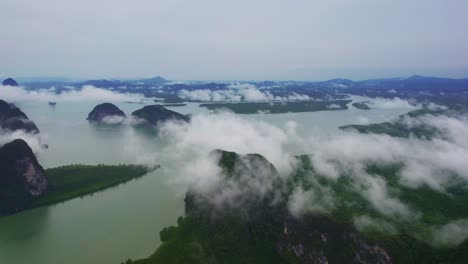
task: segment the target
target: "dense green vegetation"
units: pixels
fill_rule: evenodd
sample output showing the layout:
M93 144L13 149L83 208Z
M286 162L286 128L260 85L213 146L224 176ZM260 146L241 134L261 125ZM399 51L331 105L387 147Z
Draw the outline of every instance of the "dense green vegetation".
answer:
M408 137L412 136L416 137L429 139L435 136L441 136L441 131L423 122L417 122L411 126L404 120L407 118L417 118L426 115L438 116L442 115L450 117L455 117L466 114L468 113L468 107L461 105L453 105L449 108L431 109L425 107L417 110L411 111L406 114L400 116L393 121L366 125L350 125L338 127L343 130L355 130L361 133L386 134L395 137Z
M398 164L387 165L369 164L365 170L369 177L378 177L384 180L391 197L400 201L411 209L415 216L406 217L399 215L384 213L370 203L363 193L361 188L357 188L358 181L352 175L344 175L335 181L316 173L313 168L308 157L305 155L298 157L300 164L292 179L293 185L301 184L305 190L312 190L326 196L325 190L333 194L334 202L334 207L325 213L329 218L344 224L351 224L355 218L364 215L372 219L374 223L360 230L367 240L373 241L385 249L396 263L464 263L468 255L468 240L458 246L441 244L435 245L431 242L433 238L432 227L441 226L451 221L468 218L468 185L464 182L459 182L455 176L451 186L444 192L437 191L424 185L416 188L410 188L402 184L399 180L399 175L402 165ZM389 224L393 230L389 230Z
M49 188L47 192L32 202L31 207L35 207L60 202L69 199L92 193L109 187L114 186L144 175L150 171L147 167L136 165L68 165L55 168L46 169L46 173L49 181Z
M200 107L204 107L210 110L219 110L226 109L234 112L240 114L255 114L261 112L276 114L278 113L299 112L307 112L331 110L343 110L348 109L347 104L351 102L351 100L333 100L329 101L309 101L287 102L254 102L232 103L217 103L201 104Z
M334 194L335 202L335 206L330 214L334 219L344 222L351 222L354 216L359 215L366 215L396 223L398 228L404 232L423 231L433 225L441 225L449 221L464 218L468 218L468 207L464 205L468 204L468 184L454 176L452 183L446 192L437 191L424 185L416 188L410 188L402 184L398 175L401 169L401 164L384 165L369 164L366 169L367 177L379 177L384 180L389 192L393 198L397 199L417 211L419 215L419 221L397 222L401 220L394 216L388 216L377 210L363 195L360 188L355 185L359 182L349 175L344 175L335 181L316 173L313 168L307 155L298 157L301 163L294 175L291 185L296 185L300 184L306 190L314 190L319 191L328 188Z
M450 112L443 110L430 110L425 108L423 109L415 110L408 113L400 116L396 119L392 121L373 124L361 125L350 125L338 127L343 130L355 130L361 133L386 134L395 137L404 137L406 138L412 136L420 138L431 138L439 133L437 129L426 124L422 123L415 125L409 125L405 122L405 118L409 117L414 118L422 116L427 114L434 115L446 114Z
M298 218L290 214L287 208L288 200L281 200L273 203L268 195L261 199L251 199L239 208L215 208L210 202L209 197L189 191L185 200L186 216L179 218L177 225L163 229L160 233L162 244L155 253L145 259L125 262L142 264L157 263L464 263L468 257L468 240L457 246L431 245L430 227L444 224L452 220L468 218L468 189L466 184L454 184L444 193L435 191L425 186L413 189L402 185L399 181L398 173L401 168L400 164L381 166L369 164L365 171L372 177L381 177L386 183L392 196L402 201L420 214L418 219L407 219L394 215L383 213L371 205L360 189L356 187L356 181L353 177L344 175L335 181L317 174L314 170L308 157L304 155L297 157L299 165L293 176L281 183L288 186L284 191L284 197L289 197L295 187L300 186L305 191L312 191L322 198L331 195L335 198L334 207L329 210L310 212ZM224 152L218 161L228 180L237 180L236 169L241 159L269 166L267 161L259 155L241 156L231 152ZM368 229L356 230L353 224L353 218L364 215L376 220L377 224ZM390 223L396 228L394 232L385 231L384 223Z
M420 138L430 138L434 136L438 132L435 128L423 125L411 127L404 123L399 121L392 122L386 122L374 124L362 125L353 125L343 126L339 129L348 130L355 130L361 133L386 134L395 137L407 137L414 136Z

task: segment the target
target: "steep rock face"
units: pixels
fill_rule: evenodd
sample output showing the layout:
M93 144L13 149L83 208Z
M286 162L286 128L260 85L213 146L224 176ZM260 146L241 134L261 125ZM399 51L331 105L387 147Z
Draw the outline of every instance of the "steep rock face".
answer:
M125 113L120 109L118 107L111 103L103 103L94 107L92 111L88 114L87 120L91 122L100 123L119 123L123 121L126 117Z
M11 78L8 78L6 79L2 82L3 87L4 86L19 86L19 85L15 80Z
M47 190L48 182L44 170L37 160L31 149L25 141L21 139L17 139L0 147L0 215L18 212L26 207L32 198L40 196Z
M243 230L233 237L233 241L242 240L242 244L260 248L268 246L279 263L392 263L392 259L386 249L375 243L368 241L350 224L339 223L326 216L314 214L307 214L299 218L290 214L287 207L288 191L283 188L286 184L280 176L274 166L264 156L257 154L240 155L236 153L222 150L214 150L210 155L214 156L224 176L223 180L214 189L215 191L201 193L193 189L187 193L185 200L186 215L202 230L209 230L213 232L210 236L213 240L204 250L221 245L223 247L222 243L229 243L230 229ZM223 204L219 207L221 197L226 197L227 193L229 199L236 206L227 206ZM227 260L215 253L209 257L219 263L223 263ZM216 237L222 237L221 241L216 241ZM247 250L246 255L251 254Z
M159 123L165 122L171 120L177 120L184 121L188 122L190 118L186 115L183 115L174 111L169 110L164 107L160 105L150 105L142 108L133 112L132 115L136 118L152 125L156 125Z
M195 189L189 192L188 196L193 196L194 200L199 205L199 209L203 207L208 211L221 211L228 210L234 212L241 210L249 211L257 206L265 204L270 205L278 201L282 200L284 194L282 191L282 179L274 166L264 157L258 154L250 154L242 155L232 152L217 149L212 151L210 155L217 163L221 171L220 177L218 183L210 188L210 190L204 190L201 192ZM185 207L190 209L190 202ZM225 195L229 192L228 196Z
M27 115L18 108L14 106L12 106L6 102L0 99L0 129L8 131L23 130L29 133L40 133L37 127L27 116Z

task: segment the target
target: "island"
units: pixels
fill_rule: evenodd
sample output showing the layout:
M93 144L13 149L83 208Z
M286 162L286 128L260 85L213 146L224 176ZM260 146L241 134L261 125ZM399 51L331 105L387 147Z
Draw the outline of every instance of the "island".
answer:
M356 108L363 110L369 110L371 109L369 105L369 102L367 101L363 102L358 102L352 103L352 107L353 106Z
M200 106L208 109L209 110L228 110L238 114L247 114L268 113L275 114L293 112L312 112L317 111L340 110L344 110L348 109L347 103L353 102L350 100L332 100L328 101L305 101L283 102L252 102L230 103L212 103L200 104Z
M45 172L48 178L49 184L49 188L44 194L33 201L30 207L35 207L52 204L88 194L108 188L131 180L142 176L153 170L159 168L159 166L150 167L139 165L88 165L76 164L47 169Z
M436 127L417 119L425 115L440 116L442 115L450 117L455 117L466 114L468 113L468 107L461 105L457 105L449 108L433 109L425 107L421 109L411 111L406 114L402 115L391 121L379 123L363 125L348 125L338 127L342 130L347 131L355 131L366 134L384 134L395 137L404 137L402 138L414 137L424 139L430 139L436 136L443 137L443 131L438 130ZM408 122L409 118L413 120L413 122Z
M172 120L175 121L179 121L186 122L190 121L190 115L183 115L177 112L168 109L161 105L149 105L133 112L132 115L134 118L144 124L157 125L157 124Z
M108 188L142 176L160 167L156 165L151 167L140 165L70 165L44 170L37 160L29 145L23 139L17 139L0 147L0 216L17 213L24 210L40 206L52 204L88 194Z
M168 95L163 95L164 98L163 103L168 104L180 104L184 103L184 100L178 96L176 95L170 94L166 94Z
M124 112L112 103L103 103L94 107L92 111L88 114L87 120L90 122L98 124L118 124L122 123L126 116Z
M178 219L176 226L167 227L160 231L161 246L147 258L133 261L129 259L124 264L186 263L365 263L464 263L468 256L468 241L436 245L429 243L434 226L455 222L468 216L467 202L468 194L464 186L454 186L449 189L450 197L427 187L411 188L402 185L395 180L401 167L397 164L389 165L370 164L366 169L367 173L382 175L384 181L390 186L398 191L394 194L421 214L417 220L408 222L400 222L372 206L362 193L353 188L352 181L353 177L344 177L340 180L334 181L316 172L312 166L308 155L297 156L298 167L290 178L280 177L272 164L263 156L256 154L240 155L236 153L216 149L211 155L215 156L223 175L219 184L208 191L192 188L187 191L185 199L185 216ZM337 194L335 204L328 213L318 211L293 215L287 207L295 186L318 194L317 200L328 191ZM358 228L353 223L363 215L371 219L385 219L392 222L396 231L392 232L383 231L382 225L376 224ZM250 188L250 182L261 182L266 176L270 177L270 185L264 185L263 192L258 192L256 188ZM224 191L228 191L231 199L223 200Z
M4 80L3 79L2 85L5 86L19 86L19 84L12 78L8 78Z
M178 107L185 106L188 104L184 103L163 103L165 104L161 104L165 107Z
M38 162L29 145L23 139L17 139L0 147L0 215L12 214L23 210L29 206L33 200L45 193L48 187L48 180L45 172L43 168Z
M19 108L0 99L0 130L10 132L20 130L22 130L28 133L39 133L39 130L32 120L30 120L26 114L19 109Z

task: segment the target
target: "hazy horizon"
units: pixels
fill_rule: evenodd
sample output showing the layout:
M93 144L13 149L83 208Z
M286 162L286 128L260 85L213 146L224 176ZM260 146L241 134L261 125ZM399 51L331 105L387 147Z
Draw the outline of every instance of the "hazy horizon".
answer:
M4 38L0 45L0 74L7 76L69 76L82 79L148 77L158 75L174 80L325 80L335 78L364 79L409 76L414 74L457 78L466 77L468 72L468 36L465 32L465 17L468 12L468 2L460 0L446 1L424 0L410 1L310 1L300 0L292 2L258 0L253 3L245 0L227 3L210 0L191 2L161 0L157 1L142 0L129 2L108 0L96 2L87 0L72 3L52 0L34 1L3 1L0 5L2 11L0 33Z
M0 79L12 78L20 82L46 82L50 81L65 82L75 82L93 80L118 80L122 81L144 79L155 78L160 77L169 81L196 82L251 82L274 81L308 82L318 82L327 81L335 79L347 79L353 81L359 81L385 79L402 79L409 78L413 76L432 77L438 78L461 79L468 79L468 74L459 77L455 77L435 75L431 75L411 74L412 75L400 76L387 76L383 77L377 76L369 78L363 79L359 79L345 78L338 76L332 78L324 79L252 79L170 79L165 76L157 75L148 76L130 77L97 77L93 78L79 77L57 76L0 76Z

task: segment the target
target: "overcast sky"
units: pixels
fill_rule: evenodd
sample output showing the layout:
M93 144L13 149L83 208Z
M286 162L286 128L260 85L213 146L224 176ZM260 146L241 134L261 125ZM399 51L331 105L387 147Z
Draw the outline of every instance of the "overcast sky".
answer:
M468 78L468 0L462 0L234 0L230 1L214 0L82 0L78 1L58 0L1 0L0 5L0 76L62 76L88 78L119 78L161 76L175 80L293 79L298 80L320 80L338 77L359 79L417 74Z

